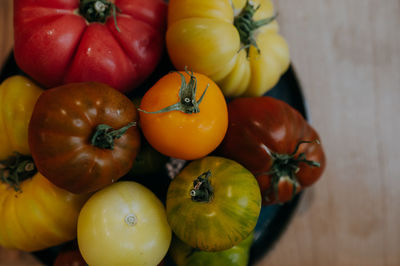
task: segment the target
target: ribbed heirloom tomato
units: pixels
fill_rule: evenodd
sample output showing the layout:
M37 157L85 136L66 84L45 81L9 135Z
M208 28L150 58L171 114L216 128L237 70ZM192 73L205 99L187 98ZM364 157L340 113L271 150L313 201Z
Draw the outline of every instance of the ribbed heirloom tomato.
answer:
M148 141L155 149L164 154L172 157L189 160L200 158L212 152L219 144L222 140L226 132L228 122L227 107L225 99L219 88L214 82L204 75L196 73L191 73L186 71L169 73L162 78L151 88L146 93L141 102L140 109L140 123L143 134Z
M89 196L87 194L77 195L73 194L54 185L39 173L35 174L36 170L32 162L24 158L24 160L18 160L20 169L18 174L19 184L17 192L15 186L3 181L7 179L4 175L4 172L0 174L0 215L1 224L0 231L0 245L4 247L22 250L32 252L58 245L76 238L77 222L79 211ZM10 175L15 177L16 168L12 167L15 171L11 171L7 174L8 178L8 182L15 182L8 176ZM12 162L16 162L14 158L10 158Z
M136 108L128 98L114 89L104 84L98 83L72 83L45 91L39 98L35 106L29 126L29 145L38 170L47 178L55 184L73 193L83 193L92 192L113 183L128 172L132 166L139 149L140 141L139 131L136 126L137 114Z
M182 70L184 66L189 66L195 71L206 75L215 81L221 88L226 96L237 96L241 95L258 96L262 95L276 84L283 73L287 70L290 61L288 46L285 40L279 35L273 5L270 0L171 0L168 9L168 27L166 37L168 53L175 67Z
M160 59L164 46L165 19L167 4L161 0L14 0L14 33L15 41L14 52L16 61L19 67L26 73L41 84L49 88L72 82L78 82L93 81L105 83L122 92L127 92L135 88L151 74Z

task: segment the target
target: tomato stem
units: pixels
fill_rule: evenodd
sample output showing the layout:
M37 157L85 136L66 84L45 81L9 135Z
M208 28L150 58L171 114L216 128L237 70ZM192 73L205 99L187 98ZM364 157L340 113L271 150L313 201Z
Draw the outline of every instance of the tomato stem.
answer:
M256 21L252 20L255 13L260 7L260 4L256 7L248 0L247 0L246 4L239 15L234 18L234 25L238 31L242 45L242 47L238 50L246 49L247 55L249 54L249 50L252 45L257 49L258 53L260 53L260 49L258 47L254 36L254 32L259 28L268 24L275 20L278 14L273 15L272 17Z
M111 15L113 16L115 26L118 32L121 32L117 24L116 15L116 11L120 12L120 10L115 4L110 2L106 0L80 0L79 13L89 22L96 22L105 23L108 17Z
M300 147L303 144L312 144L310 143L320 144L320 141L316 139L310 141L302 140L298 142L293 152L289 154L281 154L270 152L270 154L273 160L273 163L269 172L266 173L271 176L271 190L273 190L275 196L275 200L279 201L278 194L279 196L279 182L284 179L292 184L293 188L292 194L292 198L296 195L298 188L300 185L297 179L296 174L300 169L299 164L303 162L313 167L320 167L320 163L311 160L307 160L305 153L301 153L296 157ZM261 173L257 175L264 175L265 173Z
M15 155L7 158L6 160L0 161L0 181L9 185L14 188L15 191L20 191L20 183L25 180L30 178L36 174L37 170L33 161L32 157L23 155L15 151Z
M211 176L211 172L209 169L208 171L202 174L194 180L193 184L193 188L190 192L191 199L196 202L209 202L212 200L213 192L213 187L212 187L209 179Z
M187 83L183 74L179 72L175 72L180 75L181 79L181 85L179 93L179 102L172 105L164 108L160 110L151 112L138 108L138 110L147 114L156 114L168 112L173 111L180 111L187 114L198 113L200 112L199 106L202 101L207 90L209 86L209 83L198 101L196 101L197 81L196 77L194 76L193 71L189 72L185 66L185 71L190 77L189 83Z
M115 139L117 139L121 137L130 127L136 126L136 122L130 122L130 123L123 127L117 130L112 128L111 126L105 124L101 124L97 126L95 132L92 137L91 140L91 144L99 148L113 150L114 146Z

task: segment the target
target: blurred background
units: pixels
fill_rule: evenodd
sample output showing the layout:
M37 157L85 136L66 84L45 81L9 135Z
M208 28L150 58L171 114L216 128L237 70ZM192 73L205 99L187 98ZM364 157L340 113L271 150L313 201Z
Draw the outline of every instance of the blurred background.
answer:
M282 33L290 45L292 61L302 86L311 115L312 125L319 131L328 160L326 170L320 181L305 193L290 225L271 251L257 265L400 265L400 176L400 117L400 6L400 0L327 0L323 1L305 0L280 0L275 2ZM13 0L0 0L0 63L4 62L13 45L12 13ZM41 265L29 254L0 248L0 265Z

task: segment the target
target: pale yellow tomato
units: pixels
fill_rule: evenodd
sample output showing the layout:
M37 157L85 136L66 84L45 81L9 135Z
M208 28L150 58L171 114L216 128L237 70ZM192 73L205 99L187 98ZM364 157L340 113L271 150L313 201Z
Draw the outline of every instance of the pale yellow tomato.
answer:
M273 87L278 81L281 75L287 70L290 62L288 44L278 32L278 25L274 19L275 12L272 2L268 0L255 0L251 1L241 0L171 0L169 4L168 17L168 26L166 40L169 55L173 63L178 70L183 70L185 66L192 70L206 75L215 81L221 88L226 96L237 96L241 95L260 96Z
M171 239L171 230L168 223L164 206L161 202L150 190L139 184L134 182L125 181L116 183L97 192L88 200L82 209L78 219L78 240L79 248L83 257L88 264L92 266L103 265L111 265L115 266L120 265L156 265L163 259L170 245Z

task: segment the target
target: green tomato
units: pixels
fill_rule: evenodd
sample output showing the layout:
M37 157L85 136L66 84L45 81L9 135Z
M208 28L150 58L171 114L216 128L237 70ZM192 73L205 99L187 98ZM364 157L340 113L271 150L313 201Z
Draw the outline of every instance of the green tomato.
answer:
M126 182L118 182L99 191L92 196L85 204L80 213L78 220L78 243L81 254L87 263L92 266L103 265L157 265L164 257L168 250L171 240L171 230L168 224L164 207L160 201L150 190L139 184L134 182L124 181Z
M209 252L197 250L191 247L175 237L173 239L170 251L170 254L177 266L201 266L205 265L210 266L231 265L240 266L244 266L248 265L249 255L250 248L253 240L253 232L248 237L237 245L229 249L223 251L215 252Z
M257 222L261 207L261 195L257 181L249 171L234 161L219 157L207 157L191 162L170 184L167 194L167 215L170 226L176 235L184 242L192 247L206 251L219 251L231 248L246 238L253 230Z

